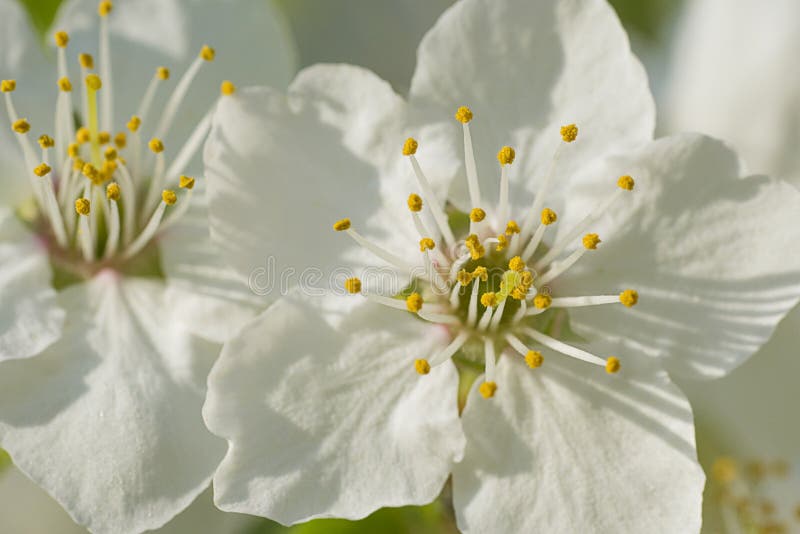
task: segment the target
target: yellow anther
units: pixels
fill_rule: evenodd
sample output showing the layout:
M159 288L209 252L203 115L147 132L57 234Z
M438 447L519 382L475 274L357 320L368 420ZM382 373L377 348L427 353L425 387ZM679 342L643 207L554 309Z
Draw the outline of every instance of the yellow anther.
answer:
M513 299L521 301L527 298L527 290L520 286L516 286L510 293L510 295Z
M533 302L534 306L538 309L546 309L550 307L552 303L552 297L546 294L540 293L534 297Z
M408 310L413 313L416 313L420 311L423 305L423 300L422 296L418 293L414 292L409 295L406 299L406 306Z
M619 298L621 303L628 307L632 307L638 303L638 292L635 290L629 289L620 293Z
M110 179L118 167L116 160L105 160L102 165L102 169L101 171L102 177L102 181L105 181L106 179Z
M460 285L466 286L472 282L473 276L464 269L461 269L457 274L457 280Z
M51 167L44 163L41 163L41 164L35 167L33 171L35 175L39 177L43 177L47 175L51 171Z
M529 271L525 271L520 274L519 280L519 284L527 290L532 286L533 280L533 274Z
M104 17L108 15L113 9L113 3L109 0L104 0L99 3L98 8L98 12L99 16Z
M544 208L541 213L541 223L546 226L552 224L557 221L557 216L556 212L549 208Z
M577 138L578 132L578 127L574 124L570 124L562 127L561 126L560 133L563 141L569 143L573 142Z
M82 170L86 163L82 159L78 157L74 157L73 160L73 170L80 171L82 172Z
M181 175L179 181L179 187L189 190L193 189L196 180L192 177Z
M512 220L510 220L507 224L505 231L506 236L510 236L513 234L518 234L522 231L516 221Z
M426 375L430 373L431 367L429 363L426 359L415 359L414 365L416 372L420 375Z
M133 115L127 123L127 128L132 132L136 132L139 128L141 124L141 120L138 116L134 115Z
M402 152L403 155L406 156L414 155L418 148L418 142L414 138L408 137L403 145Z
M345 218L338 221L333 224L333 229L336 231L343 231L348 230L351 226L351 222L349 218Z
M489 308L493 308L497 306L498 300L497 296L495 292L487 292L480 296L480 301L483 306Z
M127 142L127 138L125 133L123 132L119 132L115 135L114 140L114 142L118 149L122 149L126 147Z
M488 399L493 397L497 389L496 382L483 382L479 387L479 392L484 399Z
M625 190L632 191L635 185L635 181L632 177L628 175L623 175L625 176L620 176L617 182L618 187Z
M70 158L77 158L79 155L79 145L76 143L70 143L67 148L67 153Z
M476 207L470 211L469 217L472 222L480 222L484 220L486 216L486 214L484 210L480 208Z
M356 277L352 277L345 280L344 284L345 290L349 293L353 294L357 294L361 292L362 284L360 279Z
M81 66L85 69L89 69L90 70L94 68L94 60L92 54L82 53L79 56L79 62Z
M611 356L606 360L606 364L605 368L607 373L612 374L616 373L620 370L621 366L619 359L613 356Z
M75 202L75 208L76 212L80 215L85 215L83 216L89 215L91 206L89 199L83 198L78 198Z
M175 192L171 190L162 190L162 201L168 205L172 205L175 204L177 200L177 196Z
M12 126L13 131L19 134L26 134L30 129L30 125L26 119L19 119L13 123Z
M594 233L590 233L585 235L582 239L583 246L588 250L596 250L597 246L601 241L598 235Z
M508 239L506 235L505 234L501 234L497 236L497 238L498 242L495 249L498 253L504 250L508 245Z
M478 278L484 282L488 280L488 271L486 267L482 266L477 266L471 274L473 279Z
M91 135L89 129L85 127L81 127L76 130L75 138L77 143L82 144L89 142Z
M54 40L56 45L60 48L65 48L68 44L69 40L69 36L67 32L63 31L57 31L54 35Z
M497 154L497 158L501 165L508 165L513 163L515 158L515 152L513 148L509 146L503 146Z
M429 238L422 238L419 243L420 245L420 251L423 252L427 250L431 250L435 248L435 243L433 239Z
M531 368L537 368L542 366L544 359L542 353L538 351L529 350L525 356L525 361L527 365Z
M59 88L62 92L70 92L72 89L72 85L70 79L67 77L61 77L57 82L57 84Z
M170 76L170 71L167 67L161 66L157 68L156 73L157 77L161 80L168 80Z
M116 201L120 200L121 192L120 188L117 183L113 182L107 185L106 190L106 195L108 199Z
M16 88L16 81L12 79L5 79L0 82L0 90L4 93L8 93L13 92Z
M524 262L520 256L516 256L511 258L508 264L508 268L513 271L519 272L520 273L525 270L526 266L525 262Z
M101 173L95 166L90 163L85 163L81 170L83 175L95 184L102 181Z
M43 135L39 137L38 142L41 148L43 149L52 148L55 144L55 142L53 138L47 135Z
M200 54L199 54L202 59L209 62L215 60L215 50L209 46L205 45L201 48Z
M108 144L111 140L111 136L110 132L102 131L98 133L98 142L101 146L102 145Z
M458 109L455 115L456 119L463 124L469 123L473 118L473 114L470 108L466 106L462 106L458 108Z
M465 245L470 252L472 260L477 260L485 255L485 249L475 234L470 234L465 241Z
M85 79L86 86L93 91L99 91L102 87L102 83L100 77L96 74L88 74Z
M116 148L110 146L105 149L104 154L105 159L109 161L113 161L117 159L118 155Z
M221 83L221 94L228 96L234 94L236 90L236 86L230 81L226 80Z
M148 146L152 152L156 153L156 154L164 152L164 146L161 140L157 138L153 138L149 141Z
M409 209L413 212L417 212L421 211L423 206L423 200L419 195L411 193L409 196L407 201Z

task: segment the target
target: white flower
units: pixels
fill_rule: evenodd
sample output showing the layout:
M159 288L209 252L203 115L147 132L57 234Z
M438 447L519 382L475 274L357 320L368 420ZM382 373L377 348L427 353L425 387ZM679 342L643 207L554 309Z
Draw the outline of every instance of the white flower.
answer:
M96 532L136 532L160 526L189 504L206 487L225 445L206 430L200 415L207 374L222 342L255 308L209 243L201 179L187 176L205 136L222 80L281 83L290 75L291 55L273 11L261 2L204 2L154 1L122 3L78 1L63 4L51 36L56 63L49 66L17 2L0 2L0 74L4 103L0 143L0 300L0 442L20 469L55 498L77 522ZM210 64L214 52L202 42L215 40L224 65ZM223 84L223 93L230 93L233 85Z
M463 0L447 11L422 42L408 103L368 71L348 66L319 66L300 72L286 95L267 89L247 89L220 104L204 157L209 178L212 236L242 277L258 273L271 255L278 273L342 274L341 266L353 266L326 297L292 294L279 300L229 342L211 374L204 416L210 429L230 442L228 453L215 476L215 500L222 509L263 515L288 524L326 515L359 519L379 507L430 502L451 474L458 527L467 532L689 532L699 530L703 474L696 463L691 408L658 363L686 376L723 376L757 349L800 295L800 258L783 254L800 232L787 224L800 196L787 184L741 175L736 155L720 142L694 134L652 141L654 111L646 79L612 10L602 1ZM458 403L459 372L477 366L486 372L471 388L460 418ZM370 278L369 265L388 266L403 282L392 291Z

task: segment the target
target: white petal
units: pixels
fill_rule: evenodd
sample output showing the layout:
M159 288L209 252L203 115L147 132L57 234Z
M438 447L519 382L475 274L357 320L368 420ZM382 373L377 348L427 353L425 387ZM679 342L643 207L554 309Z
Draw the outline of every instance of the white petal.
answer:
M39 45L39 41L21 4L13 0L0 0L0 79L13 79L17 81L17 89L12 95L19 115L28 119L32 126L32 133L28 136L46 132L52 134L53 116L44 111L56 103L54 98L56 74L55 68L48 65ZM32 195L28 179L22 152L14 136L18 135L10 129L10 120L5 110L4 95L0 94L0 205L16 205Z
M0 361L30 357L40 352L60 337L64 318L64 311L56 301L56 293L51 284L52 274L45 246L19 223L12 212L5 208L0 208L0 303Z
M785 407L800 405L800 392L797 387L797 378L800 373L800 360L797 356L797 334L800 329L800 308L795 308L781 323L767 344L748 361L725 378L709 382L683 380L680 384L693 404L699 435L709 435L707 449L712 449L714 444L718 445L717 454L733 455L739 458L783 458L790 461L797 459L800 448L800 432L794 412Z
M414 254L421 265L417 236L405 203L409 193L416 191L409 163L402 157L405 104L387 84L365 69L342 65L320 65L301 71L286 96L268 88L249 89L221 101L205 153L206 174L209 182L209 206L213 240L242 277L248 278L274 260L274 277L289 275L293 284L305 272L319 272L322 278L321 287L328 287L327 277L343 265L357 264L386 265L356 247L349 237L332 231L333 222L349 216L355 228L399 256Z
M559 131L561 125L577 123L581 130L577 142L565 147L555 175L553 193L588 161L609 151L622 150L651 139L654 126L655 112L645 72L630 50L627 37L611 7L601 0L575 0L567 2L548 0L468 0L457 3L443 15L421 43L418 54L418 65L412 83L410 100L418 121L427 122L439 120L448 124L461 153L461 128L453 117L458 106L468 105L476 115L471 126L483 196L497 199L499 166L495 156L502 145L516 147L518 157L509 169L513 198L527 206L538 183L549 166L555 149L561 142ZM463 186L464 180L454 182Z
M598 250L586 255L578 268L553 285L553 292L568 295L607 293L632 288L639 291L639 304L633 309L613 305L603 309L576 309L569 312L577 331L590 338L601 337L619 340L630 354L643 353L664 358L669 369L689 377L718 377L733 369L768 340L777 324L800 299L800 255L789 253L800 239L797 215L800 211L800 193L788 184L755 176L742 179L736 154L717 140L697 135L683 135L661 139L637 154L611 162L599 175L612 177L629 173L638 180L632 196L620 200L609 217L593 228L604 240ZM575 204L588 208L594 192L589 184L575 189Z
M294 51L280 12L270 3L257 0L138 0L134 2L116 2L110 20L112 71L115 106L115 128L120 129L136 110L140 100L157 67L162 65L171 69L171 77L154 102L150 116L152 123L142 125L143 136L153 135L159 113L179 78L197 56L202 46L208 44L216 49L217 57L213 63L206 63L192 86L176 118L175 126L164 141L168 154L174 154L192 130L218 97L222 79L229 79L237 85L252 84L266 84L285 87L294 71ZM96 0L70 0L61 6L53 28L70 31L70 50L96 54L98 49L99 29ZM72 73L77 72L77 64L71 63Z
M320 314L321 298L305 301L289 297L277 301L226 346L209 379L209 396L203 413L210 429L230 442L228 453L214 477L215 501L221 509L260 515L288 524L319 517L361 518L381 507L428 503L438 495L454 462L460 459L464 444L456 403L458 376L450 362L421 377L414 372L414 359L428 356L441 343L435 329L401 312L369 304L358 306L349 314L326 319Z
M790 180L800 186L800 160L797 156L797 132L800 127L800 107L797 103L797 95L800 90L800 71L796 68L797 52L800 46L800 3L793 0L776 0L766 9L758 0L740 0L733 4L725 0L696 0L687 3L675 36L671 71L667 79L665 123L670 131L692 130L705 132L732 142L741 152L752 169Z
M247 279L242 279L225 263L225 259L211 242L209 232L205 182L201 178L194 187L189 211L160 237L161 264L166 276L167 292L166 301L170 302L176 318L184 327L198 335L219 343L224 342L256 314L258 306L263 304L258 294L258 288L250 289Z
M464 459L453 471L453 495L459 528L464 532L639 532L656 533L695 532L699 531L704 475L696 461L691 410L687 401L665 375L625 376L626 369L611 377L601 368L552 354L541 369L529 370L519 357L501 359L497 369L497 391L492 399L482 399L474 386L462 417L468 442Z
M70 287L60 294L62 305L70 311L62 339L36 358L6 363L0 376L0 442L10 453L18 467L55 498L77 522L98 533L139 532L162 525L187 506L207 486L213 470L224 454L224 443L212 436L203 425L200 412L205 393L205 379L219 347L200 341L174 325L166 315L162 284L141 280L121 280L111 272L98 274L90 283Z

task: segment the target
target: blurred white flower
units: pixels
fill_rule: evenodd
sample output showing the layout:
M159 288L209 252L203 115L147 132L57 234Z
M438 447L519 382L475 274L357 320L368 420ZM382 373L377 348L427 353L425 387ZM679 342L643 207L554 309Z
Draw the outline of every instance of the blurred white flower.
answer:
M330 293L361 293L368 298L302 295L303 286L273 305L227 344L211 375L205 418L210 429L231 443L215 479L216 503L223 509L257 514L288 523L329 516L360 518L380 507L429 502L451 474L458 525L465 531L691 531L699 529L703 476L695 459L692 417L688 403L658 364L687 376L720 377L760 347L800 294L800 259L781 255L800 235L788 222L800 196L788 184L742 175L736 155L720 142L693 134L652 141L654 111L646 79L611 8L599 0L574 2L465 0L448 10L422 41L408 103L371 72L349 66L317 66L301 72L285 94L268 89L251 88L221 102L204 155L209 182L212 236L241 276L253 275L272 255L276 272L340 276ZM487 374L473 386L460 419L456 402L459 378L452 356L461 368L479 365ZM399 284L388 290L367 266L377 259ZM354 240L329 235L331 222L337 228Z
M55 498L77 522L96 532L136 532L161 526L202 493L224 451L224 444L206 430L200 415L207 375L222 342L255 309L232 272L222 265L208 238L202 179L181 175L197 168L195 154L203 144L222 80L284 84L291 74L291 52L278 18L265 2L146 1L122 4L77 0L63 4L51 34L55 63L49 64L17 2L0 0L0 75L6 112L0 132L0 375L0 442L23 472ZM211 64L216 52L202 43L213 39L224 65ZM232 94L234 86L223 82L222 94Z

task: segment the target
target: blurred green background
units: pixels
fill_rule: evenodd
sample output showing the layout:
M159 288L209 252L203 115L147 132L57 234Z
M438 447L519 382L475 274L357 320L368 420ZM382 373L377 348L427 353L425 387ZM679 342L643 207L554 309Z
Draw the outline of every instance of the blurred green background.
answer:
M389 81L401 94L407 90L415 63L416 46L426 31L452 2L448 0L274 0L285 15L297 44L299 68L319 62L343 62L364 65ZM266 520L222 513L214 509L209 492L200 497L194 505L158 532L203 532L249 534L288 532L293 534L420 533L456 532L452 509L445 489L443 497L429 506L381 510L361 521L319 520L291 528L285 528ZM76 533L85 531L73 524L56 503L14 469L7 454L0 450L0 532L35 534L41 532ZM677 0L611 0L629 32L634 48L643 59L654 81L660 76L659 67L665 54L672 21L682 3ZM20 0L28 9L33 24L44 38L62 0Z

